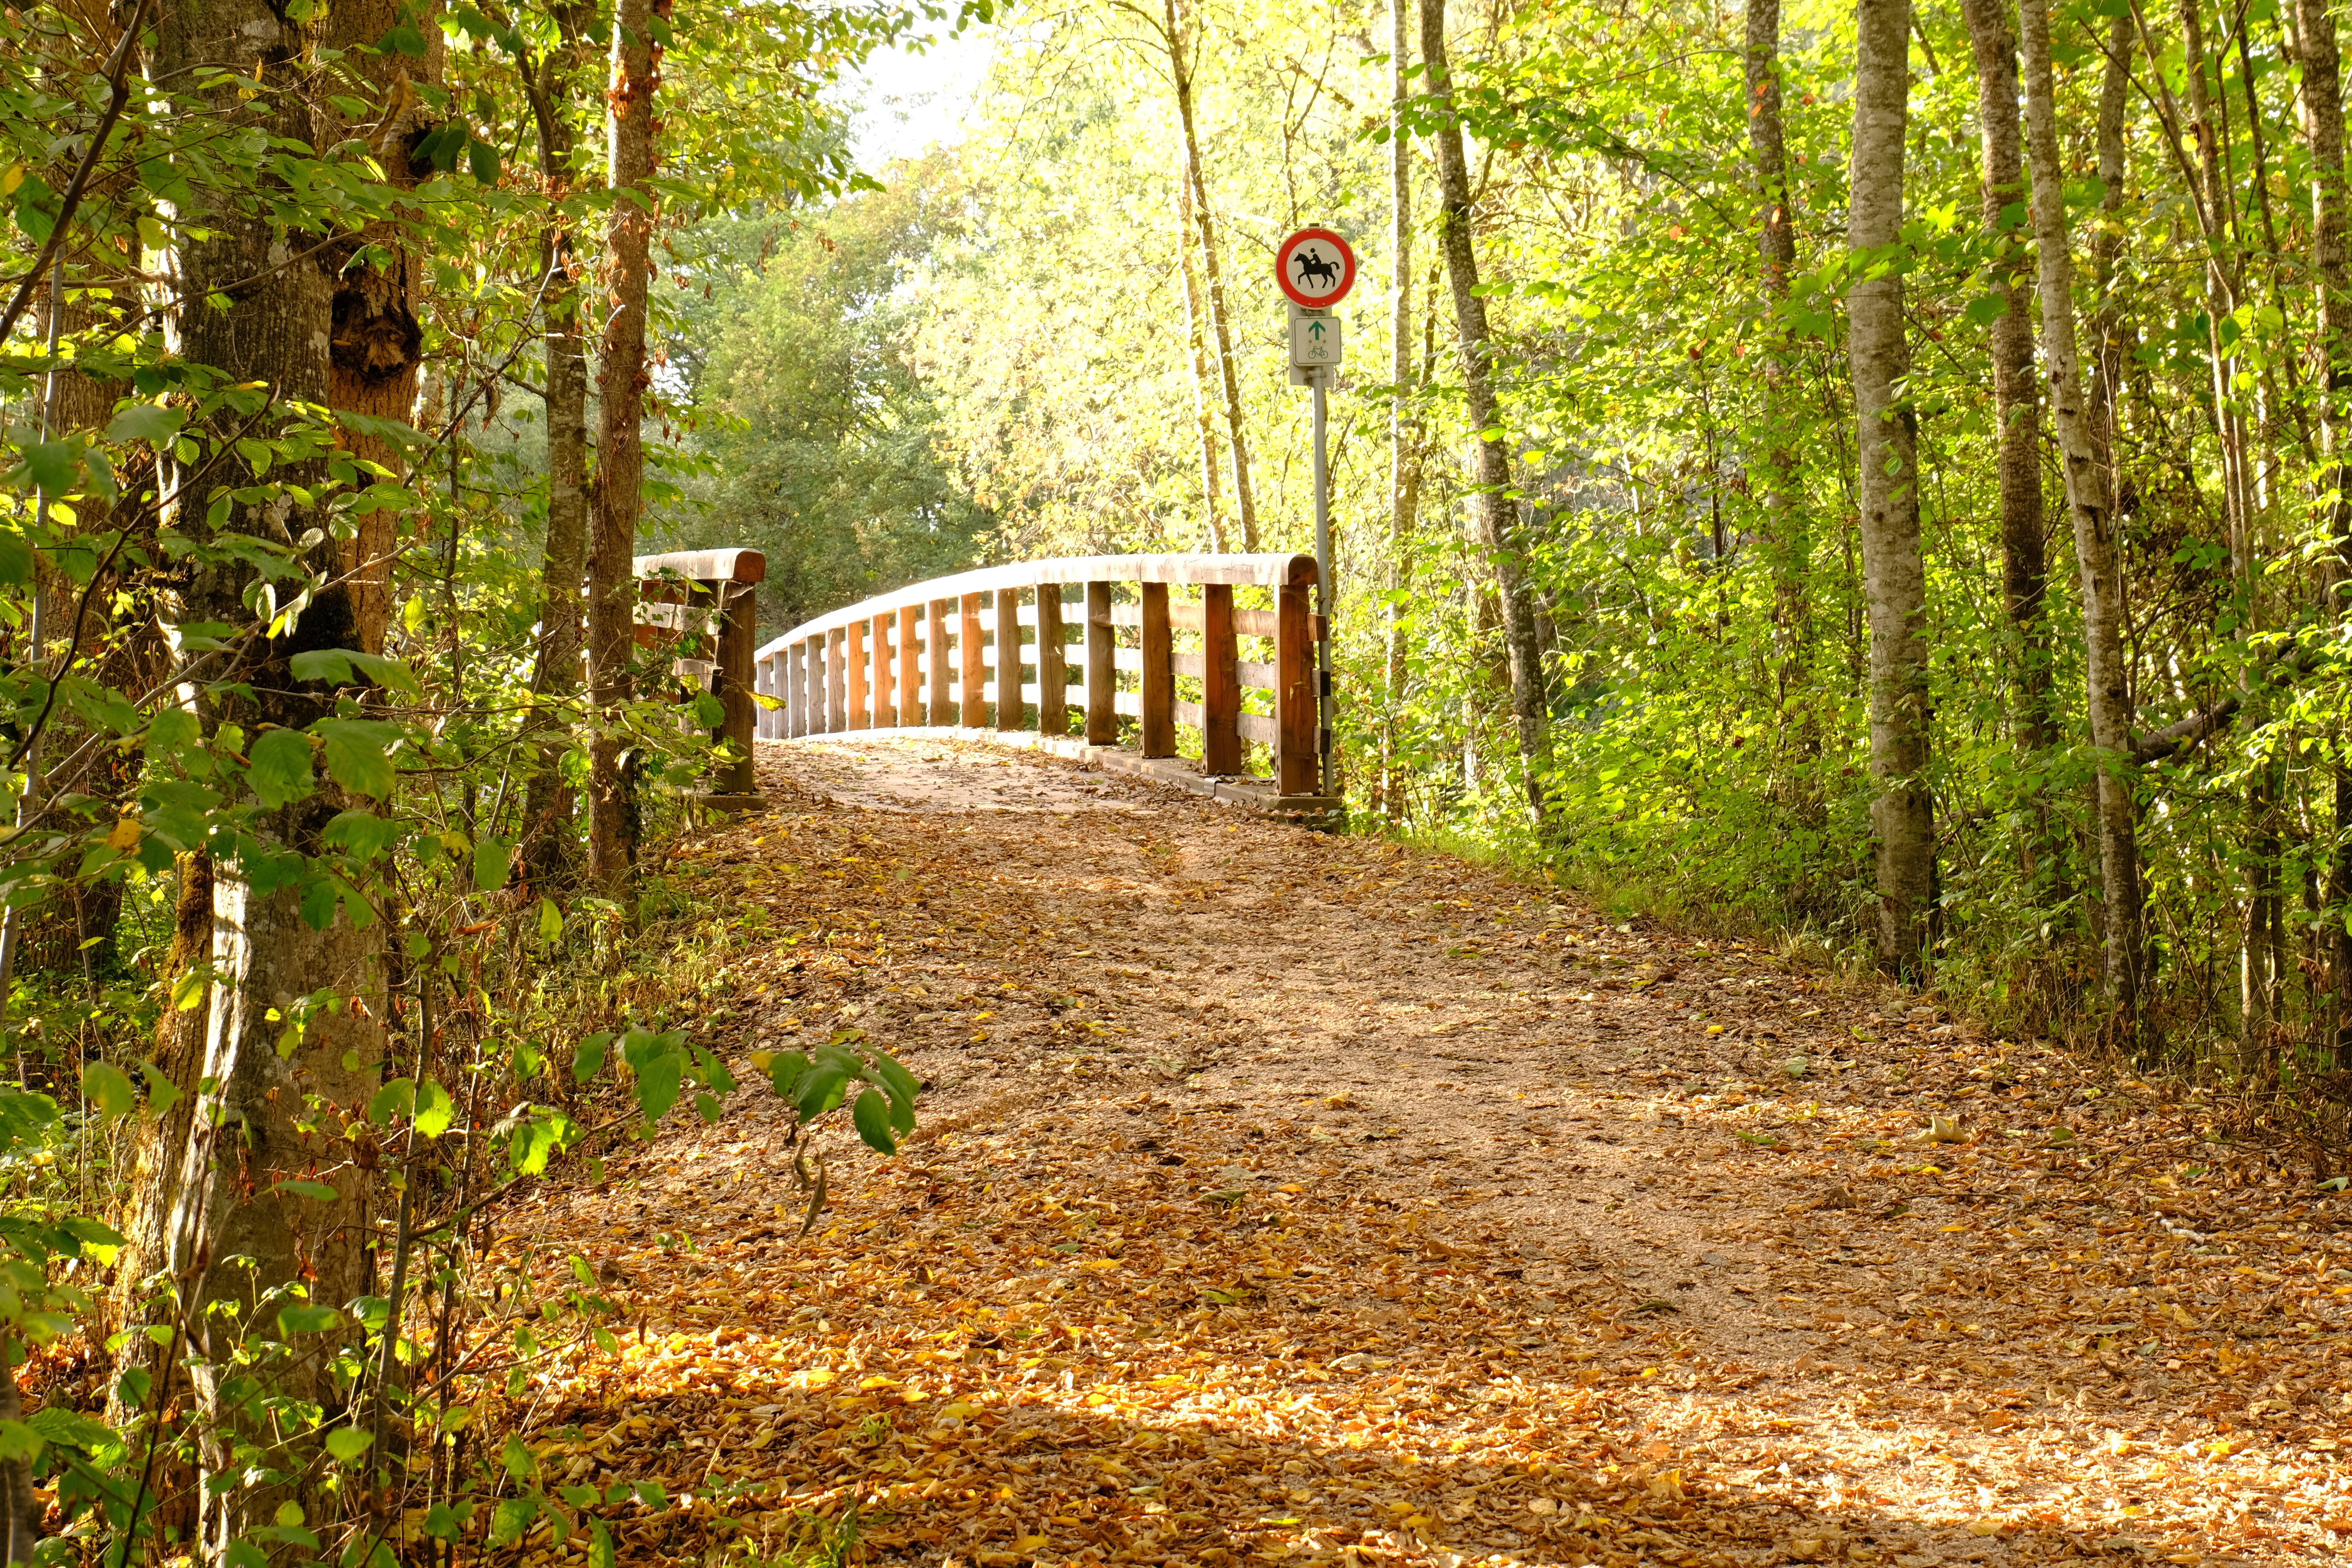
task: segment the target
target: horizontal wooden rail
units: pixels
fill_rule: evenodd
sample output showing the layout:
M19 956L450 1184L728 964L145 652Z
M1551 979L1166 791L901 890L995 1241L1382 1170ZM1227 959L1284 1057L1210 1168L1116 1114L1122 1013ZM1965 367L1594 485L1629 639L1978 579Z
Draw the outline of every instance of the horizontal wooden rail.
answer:
M1202 735L1202 773L1219 778L1243 777L1245 742L1271 748L1274 777L1260 784L1280 797L1323 796L1314 655L1319 619L1310 610L1317 564L1307 554L1265 553L1075 557L1000 565L915 584L814 618L756 649L755 688L779 703L759 716L761 736L779 739L889 728L956 728L1062 738L1076 732L1094 747L1118 744L1124 718L1135 720L1137 749L1144 758L1174 758L1178 724L1196 727ZM1237 640L1245 637L1271 642L1271 659L1242 659ZM1234 605L1235 589L1267 590L1273 609ZM1272 693L1272 714L1245 711L1248 690ZM1178 701L1177 679L1198 681L1202 701ZM1174 649L1177 632L1199 635L1201 651ZM1198 598L1171 602L1171 589L1197 589Z

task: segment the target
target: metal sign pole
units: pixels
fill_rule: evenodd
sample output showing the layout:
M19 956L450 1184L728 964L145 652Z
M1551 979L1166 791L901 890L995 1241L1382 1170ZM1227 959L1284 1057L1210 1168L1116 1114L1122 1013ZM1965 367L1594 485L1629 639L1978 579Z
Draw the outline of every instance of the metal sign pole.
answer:
M1327 384L1332 370L1320 366L1311 370L1315 546L1318 567L1318 604L1319 618L1317 654L1319 772L1323 795L1335 794L1333 772L1333 732L1334 729L1331 622L1336 599L1329 515Z

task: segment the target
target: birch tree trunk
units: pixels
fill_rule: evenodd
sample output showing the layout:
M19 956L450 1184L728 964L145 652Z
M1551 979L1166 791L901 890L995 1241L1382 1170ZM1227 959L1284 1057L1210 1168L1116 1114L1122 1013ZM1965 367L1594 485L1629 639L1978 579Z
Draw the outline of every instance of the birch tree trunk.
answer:
M1433 134L1438 162L1442 206L1439 229L1454 304L1464 368L1465 410L1472 436L1478 542L1496 572L1512 706L1530 817L1538 826L1545 818L1543 773L1547 752L1547 701L1530 585L1514 535L1509 456L1500 435L1486 438L1482 433L1498 429L1497 404L1492 380L1492 347L1473 242L1473 210L1465 153L1459 121L1451 117L1445 35L1445 0L1421 0L1422 48L1428 90L1448 106L1448 117Z
M2028 284L2026 195L2021 165L2017 46L2004 0L1962 0L1977 75L1981 147L1983 223L1996 258L1991 290L2005 307L1990 331L1994 412L1999 433L1997 459L2005 609L2021 655L2017 672L2015 742L2023 752L2039 752L2054 743L2050 654L2044 609L2047 565L2040 462L2041 403L2034 384L2034 332ZM2045 843L2028 846L2030 860L2044 859Z
M1165 25L1163 36L1177 100L1206 288L1209 318L1214 332L1223 387L1234 483L1235 511L1245 552L1258 550L1258 530L1249 474L1246 427L1228 311L1196 121L1191 48L1175 0L1163 0Z
M1412 0L1390 0L1391 104L1390 108L1391 256L1392 273L1391 320L1392 391L1390 413L1390 558L1391 599L1385 615L1384 678L1389 719L1383 731L1380 792L1381 809L1392 815L1401 811L1401 782L1396 728L1404 696L1404 592L1410 583L1408 552L1418 500L1418 436L1410 416L1410 392L1413 379L1411 288L1412 256L1411 142L1403 109L1410 97Z
M2126 1030L2135 1029L2145 963L2142 896L2136 837L2135 776L2123 641L2122 587L2109 452L2082 383L2072 289L2073 269L2063 202L2063 168L2058 137L2047 0L2020 0L2024 89L2044 369L2074 540L2084 626L2087 708L2092 742L2101 757L2096 798L2103 905L2103 981Z
M2345 118L2339 40L2328 0L2298 0L2304 128L2313 168L2312 259L2316 287L2317 340L2326 363L2319 413L2321 458L2317 485L2323 532L2332 547L2321 557L2320 611L2330 621L2342 619L2347 582L2352 580L2352 498L2347 498L2347 447L2352 444L2352 262L2348 262L2344 159ZM2332 983L2332 1047L2340 1067L2352 1053L2352 939L2343 914L2352 904L2352 771L2339 756L2331 772L2336 848L2328 860L2326 901L2331 912L2326 956Z
M588 627L593 733L591 747L589 876L604 888L618 888L633 875L637 826L631 780L622 767L619 710L629 696L635 593L633 561L645 460L641 424L648 377L646 353L650 238L656 196L647 185L654 167L654 104L660 53L649 32L655 18L667 20L671 0L615 0L608 101L608 180L614 195L606 234L606 310L599 371L601 417L596 491L589 542Z
M1767 449L1752 478L1774 575L1778 696L1782 711L1796 713L1798 751L1809 756L1818 750L1817 716L1802 694L1807 681L1806 640L1811 617L1809 584L1811 531L1794 483L1800 459L1794 446L1787 344L1776 332L1761 364ZM1792 201L1786 157L1779 54L1780 0L1750 0L1746 11L1745 89L1751 167L1759 207L1758 241L1763 299L1769 310L1777 310L1787 299L1796 255Z
M1203 326L1203 307L1192 250L1195 221L1194 199L1189 158L1179 168L1179 228L1177 237L1187 334L1192 364L1195 424L1202 454L1204 509L1210 550L1222 553L1226 548L1225 530L1219 502L1217 441L1210 405L1212 397Z
M1927 645L1923 634L1926 595L1912 413L1901 401L1909 369L1898 246L1905 195L1905 139L1907 127L1909 0L1858 0L1849 237L1855 274L1848 294L1850 372L1857 410L1859 529L1869 637L1872 772L1880 791L1874 802L1880 960L1893 973L1914 982L1924 977L1931 954L1936 858L1932 802L1927 781L1932 717Z
M548 497L541 590L541 634L531 677L539 725L558 723L579 684L583 633L581 585L586 570L589 500L586 486L587 372L585 311L570 222L558 216L542 235L542 297ZM571 117L578 52L575 8L563 8L566 42L525 76L536 131L541 181L551 200L570 188L577 143ZM539 747L526 793L525 838L520 862L533 879L544 882L563 878L572 842L572 792L561 776L562 745L551 742Z

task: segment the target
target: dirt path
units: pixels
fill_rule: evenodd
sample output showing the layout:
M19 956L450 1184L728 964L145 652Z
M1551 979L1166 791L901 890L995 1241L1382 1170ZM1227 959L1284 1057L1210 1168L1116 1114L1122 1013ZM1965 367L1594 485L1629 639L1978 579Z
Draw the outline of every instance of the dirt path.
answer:
M646 1474L741 1495L625 1521L625 1554L698 1559L736 1527L772 1549L824 1532L856 1501L867 1561L987 1565L1102 1562L1629 1564L2119 1561L2340 1563L2352 1552L2352 1501L2337 1446L2346 1417L2344 1199L2203 1142L2198 1109L1916 1011L1895 1016L1767 954L1606 923L1589 909L1439 857L1284 826L1037 756L923 744L761 745L777 816L707 835L688 865L704 897L764 910L783 940L738 969L739 995L709 1029L739 1057L854 1023L929 1080L920 1141L892 1163L843 1150L830 1222L803 1242L784 1217L761 1089L699 1142L673 1135L597 1191L560 1194L510 1221L520 1239L579 1252L622 1284L641 1329L621 1369L562 1390L541 1447L576 1479Z

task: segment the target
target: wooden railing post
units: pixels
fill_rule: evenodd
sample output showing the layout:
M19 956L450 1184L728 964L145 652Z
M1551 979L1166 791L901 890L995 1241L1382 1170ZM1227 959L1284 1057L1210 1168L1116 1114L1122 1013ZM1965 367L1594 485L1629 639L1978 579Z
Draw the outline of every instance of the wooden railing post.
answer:
M1037 647L1038 729L1040 735L1059 736L1068 733L1067 688L1062 611L1062 584L1042 583L1035 591Z
M933 600L927 602L926 653L929 664L929 699L927 721L929 725L944 727L953 723L953 702L951 668L949 658L946 601Z
M985 674L986 669L981 617L985 593L973 593L961 595L959 639L961 668L961 682L960 723L963 728L979 729L984 727L986 704Z
M1203 737L1203 772L1212 774L1239 774L1243 770L1243 752L1239 730L1241 699L1232 587L1228 584L1206 584L1202 593L1203 640L1202 682Z
M785 650L786 738L798 738L809 732L809 708L807 680L807 645L804 641L789 645Z
M901 726L919 726L924 721L920 663L918 647L919 611L916 605L904 605L898 611L897 621L898 707L897 720Z
M895 627L895 617L887 614L878 614L873 617L872 629L873 727L878 729L891 728L897 725L897 700L895 691L895 653L891 646L891 635Z
M825 731L829 733L838 733L848 729L846 690L845 677L845 649L847 635L846 627L834 627L827 637L825 671L827 699Z
M742 754L712 781L720 793L748 795L757 792L757 778L751 743L758 730L761 709L752 699L757 631L755 591L750 586L719 581L712 585L721 608L713 645L715 683L722 707L722 735Z
M847 686L847 714L845 729L861 730L869 728L871 721L868 707L869 687L866 665L866 629L865 621L852 621L845 628L845 659Z
M1001 732L1023 730L1025 706L1023 689L1024 648L1020 621L1020 589L1009 587L996 590L995 667L995 728Z
M1085 584L1086 698L1085 741L1090 745L1116 745L1119 731L1116 697L1116 648L1112 613L1112 584L1105 581L1089 581Z
M1276 762L1276 787L1278 795L1315 795L1319 791L1318 706L1315 692L1315 648L1311 626L1311 595L1307 584L1285 584L1277 589L1276 634L1276 715L1278 734Z
M1141 603L1140 755L1150 758L1176 755L1172 649L1168 584L1146 582L1140 584Z

